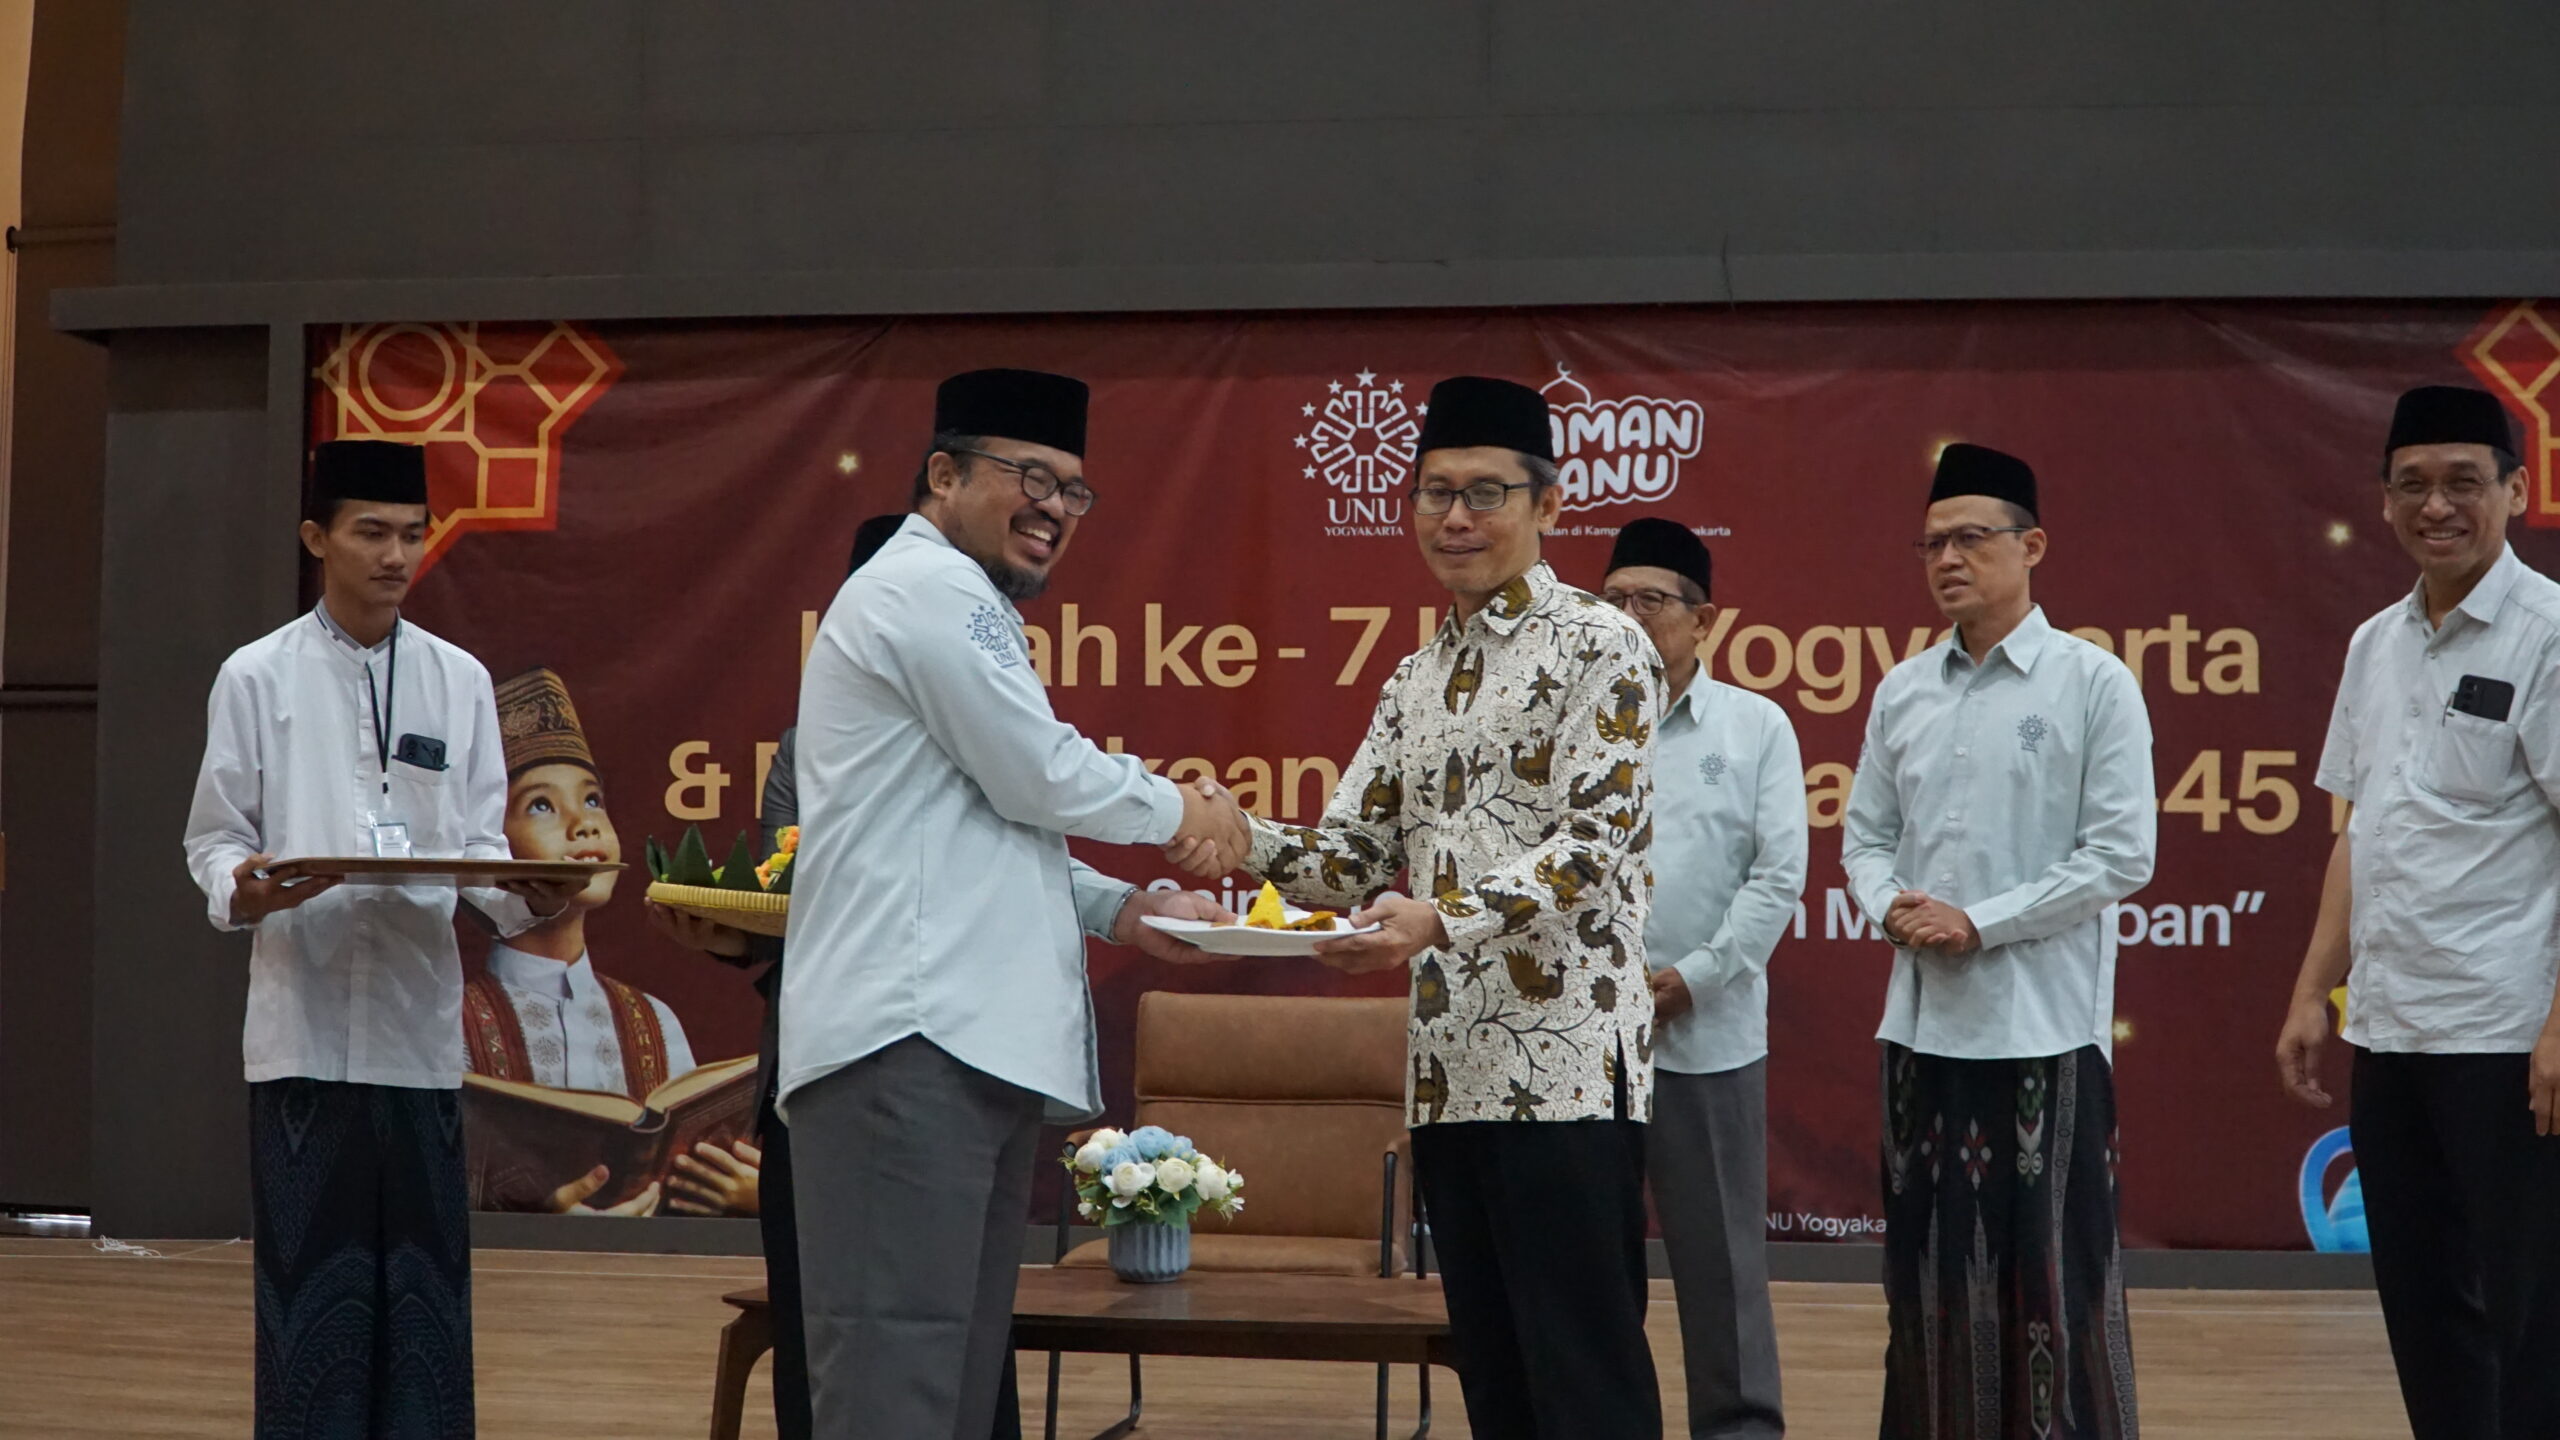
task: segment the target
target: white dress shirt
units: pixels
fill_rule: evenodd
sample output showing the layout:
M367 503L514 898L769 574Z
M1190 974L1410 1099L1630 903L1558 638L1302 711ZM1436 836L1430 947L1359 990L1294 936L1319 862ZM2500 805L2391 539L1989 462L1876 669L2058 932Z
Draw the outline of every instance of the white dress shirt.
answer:
M611 1000L585 952L571 965L498 944L489 951L488 970L514 1009L535 1083L556 1088L570 1088L629 1095L626 1073ZM684 1076L696 1064L680 1022L662 999L647 997L664 1037L668 1079Z
M2527 567L2510 547L2439 628L2428 623L2422 588L2360 625L2351 642L2316 783L2355 804L2350 845L2353 907L2346 1040L2368 1050L2421 1053L2530 1052L2549 1014L2560 973L2560 585ZM2503 722L2450 711L2449 703L2463 677L2475 675L2514 686L2512 706Z
M1965 1059L2033 1058L2060 1054L2093 1044L2111 1053L2116 940L2104 911L2148 883L2155 860L2157 821L2149 717L2133 675L2109 653L2049 625L2039 606L1977 666L1954 636L1890 672L1877 688L1844 826L1844 866L1856 901L1880 927L1898 890L1915 888L1964 911L1981 937L1979 950L1963 956L1898 948L1878 1038L1935 1056Z
M1658 1025L1653 1059L1659 1069L1686 1074L1717 1073L1749 1065L1767 1055L1767 967L1778 942L1793 922L1808 870L1808 822L1799 743L1781 707L1762 696L1709 678L1701 672L1673 704L1657 731L1653 758L1655 839L1649 858L1655 886L1645 936L1648 968L1678 970L1695 1004L1691 1012Z
M186 831L185 856L217 929L232 930L233 869L256 852L288 858L370 854L373 820L405 822L414 856L505 859L506 775L490 678L476 658L410 623L400 623L396 646L359 647L315 610L235 652L221 668L210 696L206 747ZM250 1082L292 1077L424 1088L457 1088L466 1069L461 1028L462 972L452 922L457 893L451 886L343 885L255 924L243 1049ZM380 757L374 720L376 700L388 699L391 744L410 734L444 742L446 768L436 772ZM508 935L537 922L525 901L491 888L466 895Z
M780 1013L780 1087L782 1096L905 1037L921 1035L969 1066L1048 1097L1054 1120L1098 1115L1100 1098L1083 936L1104 937L1132 888L1070 862L1067 835L1123 844L1168 844L1182 821L1179 789L1134 757L1109 754L1057 718L1027 656L1018 614L978 566L921 516L910 516L888 544L844 585L821 623L803 674L796 753L801 828Z

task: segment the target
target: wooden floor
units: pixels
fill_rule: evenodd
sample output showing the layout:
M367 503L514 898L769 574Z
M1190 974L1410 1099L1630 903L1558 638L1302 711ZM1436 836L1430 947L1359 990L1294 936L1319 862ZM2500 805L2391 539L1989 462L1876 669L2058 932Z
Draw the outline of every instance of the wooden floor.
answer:
M234 1440L249 1433L250 1270L247 1246L166 1242L161 1259L99 1254L87 1242L0 1237L0 1437L16 1440L137 1440L140 1436ZM617 1440L689 1440L706 1434L715 1334L728 1316L718 1294L762 1278L755 1260L480 1251L475 1270L480 1432L489 1437L615 1436ZM2406 1436L2378 1314L2369 1293L2152 1292L2132 1297L2145 1436L2229 1440L2374 1440ZM1165 1440L1293 1440L1370 1435L1371 1373L1353 1366L1158 1360L1148 1364L1148 1435ZM1780 1285L1776 1302L1792 1436L1813 1440L1874 1436L1885 1322L1879 1294L1869 1286ZM1125 1397L1125 1360L1069 1356L1062 1435L1087 1437L1117 1415ZM1668 1286L1657 1281L1652 1331L1672 1435L1685 1435L1676 1329ZM1437 1436L1468 1434L1452 1377L1440 1375ZM760 1366L746 1436L771 1436L769 1401ZM1025 1401L1036 1431L1043 1361L1025 1356ZM1397 1376L1399 1434L1412 1428L1415 1389L1410 1371Z

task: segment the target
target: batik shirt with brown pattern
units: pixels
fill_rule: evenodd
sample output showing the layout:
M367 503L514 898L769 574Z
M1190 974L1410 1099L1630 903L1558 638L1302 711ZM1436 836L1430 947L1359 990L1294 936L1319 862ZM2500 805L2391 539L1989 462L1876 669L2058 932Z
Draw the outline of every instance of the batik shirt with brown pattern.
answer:
M1408 1107L1411 1124L1500 1120L1565 1121L1609 1117L1623 1056L1629 1119L1650 1118L1652 1006L1641 944L1650 900L1650 746L1666 693L1659 658L1639 625L1538 564L1462 625L1453 618L1387 681L1368 732L1317 828L1257 822L1251 868L1302 902L1349 909L1390 886L1404 870L1418 894L1437 902L1450 943L1412 960Z

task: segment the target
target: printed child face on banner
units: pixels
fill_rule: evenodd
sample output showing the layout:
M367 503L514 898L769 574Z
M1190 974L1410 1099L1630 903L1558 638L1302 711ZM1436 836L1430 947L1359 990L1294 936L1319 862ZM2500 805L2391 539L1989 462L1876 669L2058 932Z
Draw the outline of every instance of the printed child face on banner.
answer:
M2453 578L2479 575L2498 559L2510 519L2528 511L2526 472L2521 466L2502 474L2497 452L2480 444L2409 445L2392 452L2385 482L2385 517L2404 549L2426 574Z
M1067 487L1083 482L1081 458L1047 446L993 436L980 442L980 455L934 454L929 461L928 479L933 493L924 511L958 549L985 568L1002 593L1018 602L1035 598L1046 585L1051 570L1064 553L1080 519L1068 511ZM1046 498L1034 499L1033 490L1050 489Z
M511 782L504 829L513 855L521 860L570 860L618 863L623 859L619 839L608 812L598 778L583 766L566 762L531 766ZM597 875L571 903L572 910L594 910L611 900L618 872Z
M1965 495L1942 500L1926 509L1924 537L1936 545L1923 553L1932 595L1942 615L1958 626L2016 609L2028 599L2030 573L2046 552L2046 537L2021 510L1989 496ZM2000 533L2023 523L2025 533Z
M1501 446L1434 449L1421 455L1415 488L1450 491L1448 509L1433 515L1418 501L1414 506L1414 530L1427 563L1438 583L1463 602L1481 603L1538 562L1541 535L1554 524L1563 503L1560 488L1551 485L1533 499L1528 484L1531 478L1521 454ZM1506 491L1502 505L1489 511L1471 508L1461 493L1482 482L1522 487Z

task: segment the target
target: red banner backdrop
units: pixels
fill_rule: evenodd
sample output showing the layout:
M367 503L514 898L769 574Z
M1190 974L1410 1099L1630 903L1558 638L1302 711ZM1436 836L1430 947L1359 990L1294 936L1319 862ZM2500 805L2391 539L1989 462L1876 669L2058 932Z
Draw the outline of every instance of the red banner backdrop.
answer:
M1406 532L1401 488L1423 396L1445 374L1480 371L1544 385L1556 408L1569 501L1547 554L1568 581L1596 587L1615 527L1648 512L1706 527L1718 567L1712 673L1778 699L1798 724L1808 768L1815 858L1801 922L1772 967L1771 1226L1776 1239L1871 1237L1877 1226L1877 1018L1889 957L1852 917L1838 864L1839 820L1868 700L1882 672L1933 638L1937 623L1909 551L1935 449L1960 437L2027 455L2043 476L2053 553L2038 578L2046 611L2131 665L2152 708L2163 809L2157 879L2111 919L2123 939L2117 1025L2126 1237L2137 1245L2269 1248L2354 1245L2332 1112L2300 1110L2277 1091L2271 1038L2310 924L2336 811L2310 784L2346 638L2413 578L2382 520L2376 466L2392 395L2409 384L2478 379L2506 395L2524 434L2538 527L2560 527L2549 384L2560 371L2560 333L2534 305L1832 307L703 325L388 325L313 332L313 431L428 442L438 508L435 561L411 614L506 674L540 664L560 673L585 720L626 856L699 820L717 850L754 821L763 762L794 714L798 660L864 516L904 507L941 376L989 364L1062 369L1094 383L1089 477L1102 498L1031 619L1034 656L1065 719L1178 775L1216 774L1269 814L1316 815L1391 666L1425 634L1439 600ZM667 1001L703 1062L751 1050L761 1003L741 977L656 938L630 882L588 927L596 967ZM1151 987L1318 994L1396 990L1401 976L1353 983L1304 962L1173 968L1102 947L1091 957L1108 1095L1126 1107L1135 997ZM1081 846L1090 861L1140 882L1170 876L1153 852ZM2560 535L2521 526L2514 539L2531 564L2560 570Z

